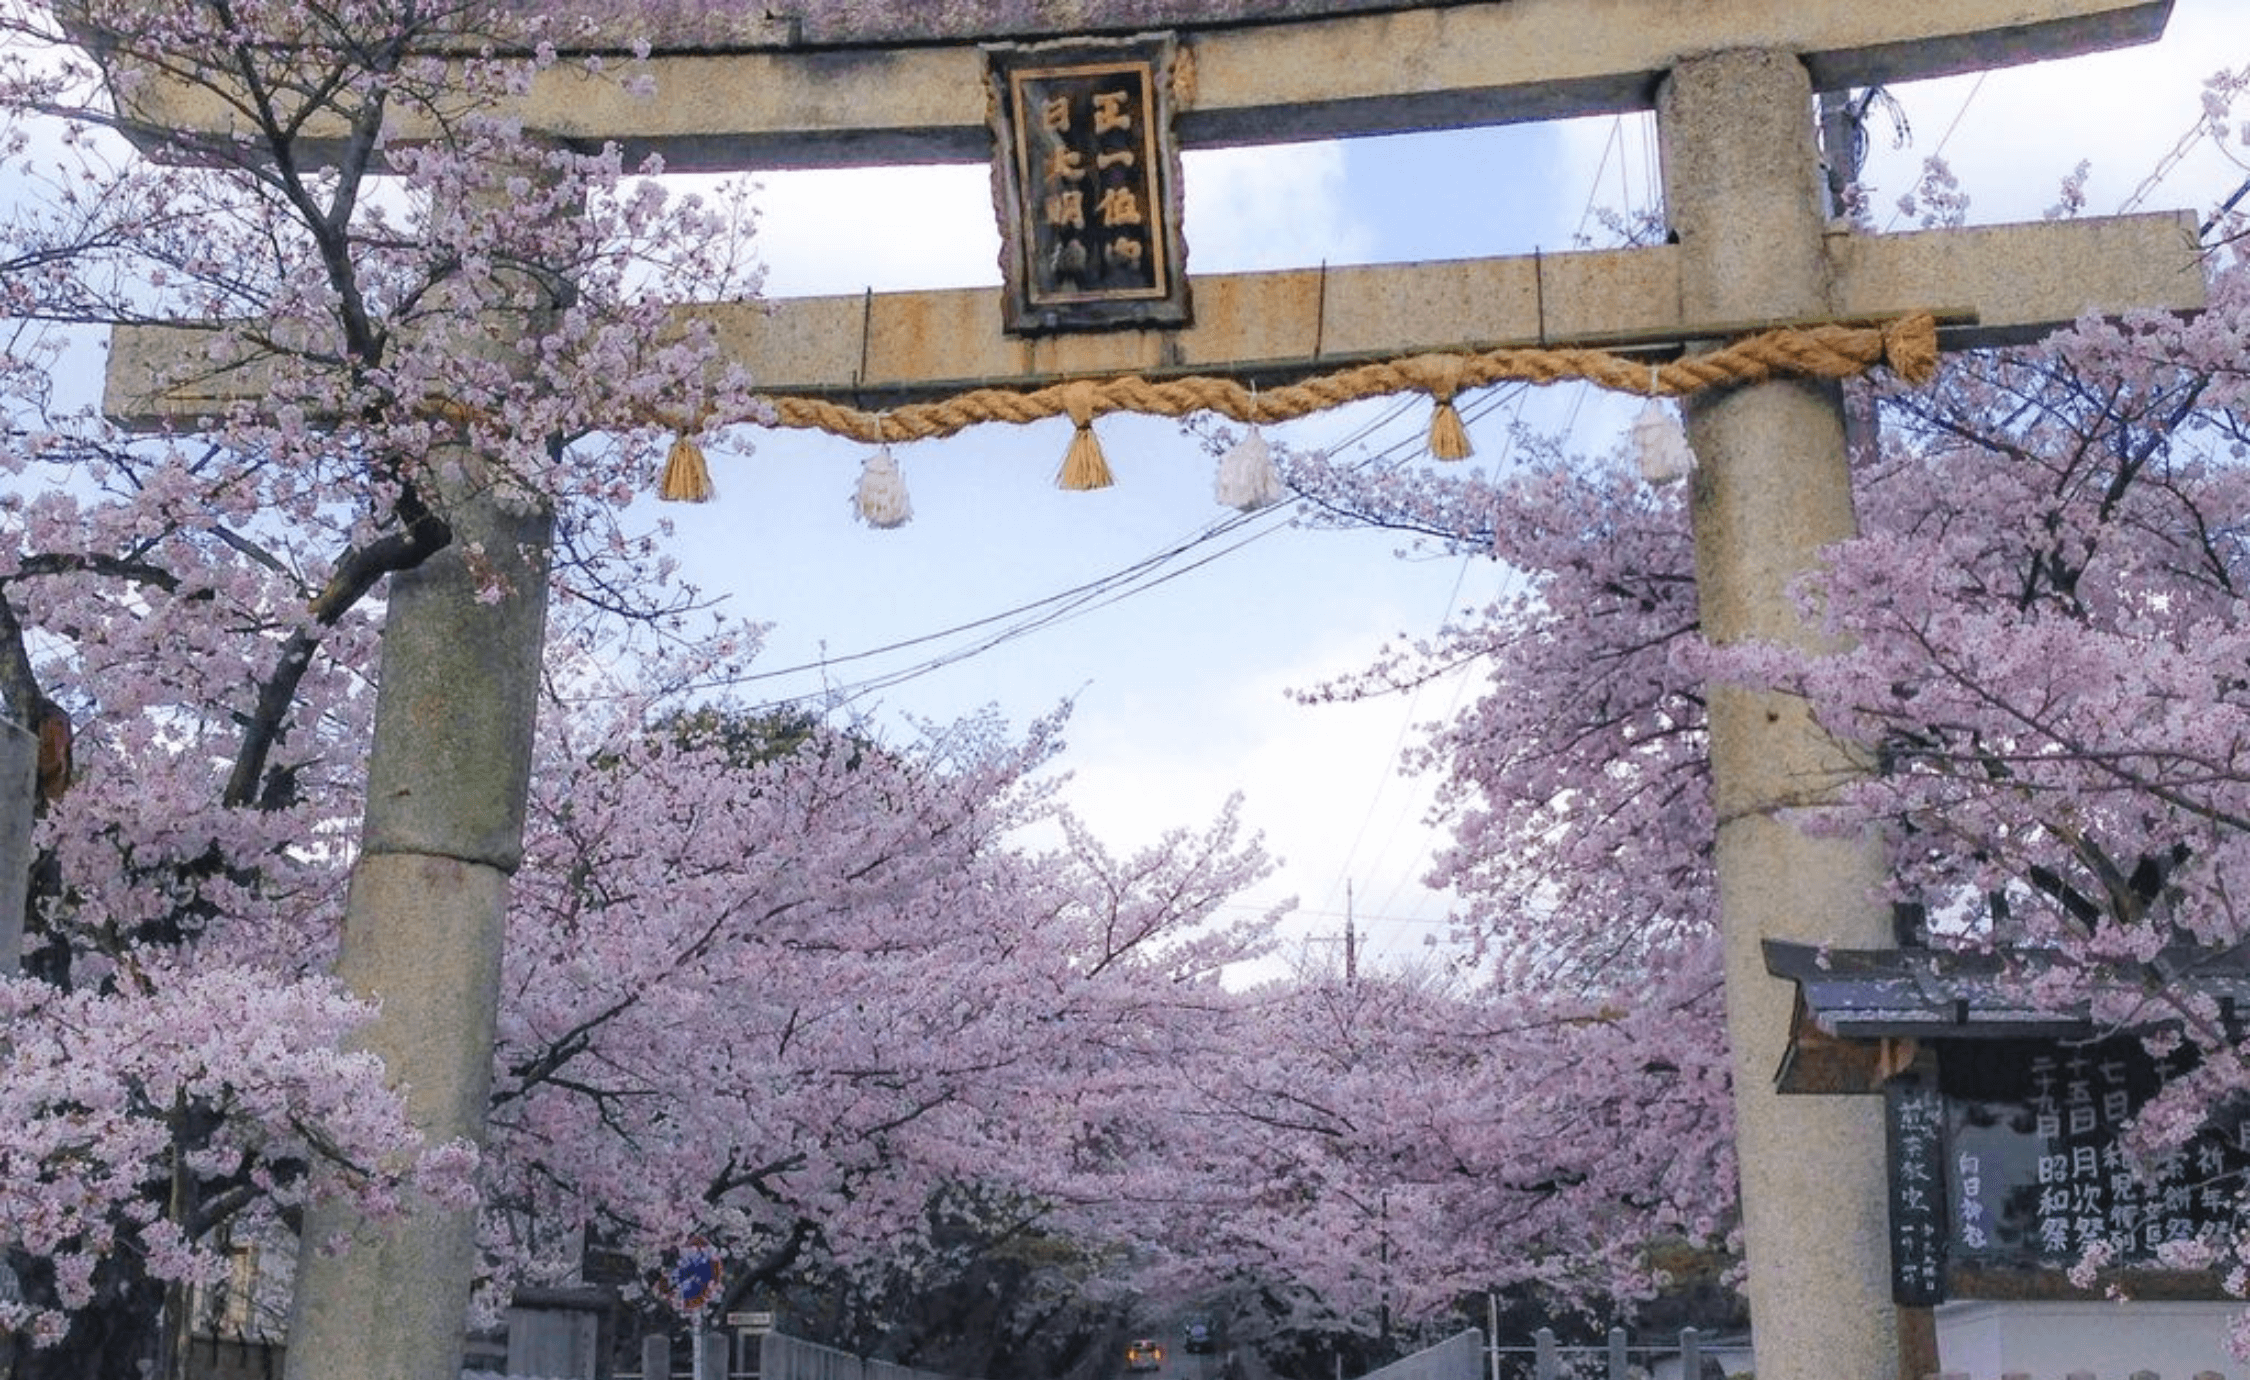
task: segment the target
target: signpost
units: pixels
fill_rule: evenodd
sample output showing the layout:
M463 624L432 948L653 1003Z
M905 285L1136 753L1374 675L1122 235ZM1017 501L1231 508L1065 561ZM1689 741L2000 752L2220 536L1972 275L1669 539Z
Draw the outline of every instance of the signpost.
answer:
M723 1260L708 1242L698 1239L678 1255L666 1280L672 1304L690 1319L691 1364L693 1380L727 1380L724 1357L729 1347L724 1332L713 1338L706 1329L708 1309L721 1298L724 1276ZM735 1315L729 1314L730 1326Z
M1884 1090L1890 1191L1889 1210L1892 1300L1900 1306L1926 1308L1943 1301L1948 1202L1943 1139L1943 1101L1937 1090L1915 1077L1900 1077L1887 1084Z
M2083 1290L2069 1275L2092 1252L2106 1259L2109 1276L2135 1295L2206 1299L2219 1297L2218 1283L2196 1260L2250 1226L2250 1107L2222 1106L2178 1151L2153 1162L2134 1155L2126 1133L2169 1082L2194 1073L2196 1054L2184 1043L2154 1055L2147 1040L2162 1030L2119 1030L2096 1022L2090 1000L2062 1008L2036 1002L2026 981L2043 972L2037 952L2008 955L1921 949L1844 950L1768 944L1768 968L1799 988L1787 1082L1837 1091L1880 1089L1886 1103L1893 1292L1901 1306L1925 1307L1952 1299L2069 1296ZM2212 957L2184 947L2159 953L2149 966L2175 974L2176 989L2231 1023L2250 998L2250 955ZM2143 976L2138 969L2084 975L2116 991L2138 991Z
M724 1274L722 1261L707 1243L697 1242L682 1253L672 1270L670 1283L674 1305L681 1311L697 1317L699 1325L701 1314L717 1300Z

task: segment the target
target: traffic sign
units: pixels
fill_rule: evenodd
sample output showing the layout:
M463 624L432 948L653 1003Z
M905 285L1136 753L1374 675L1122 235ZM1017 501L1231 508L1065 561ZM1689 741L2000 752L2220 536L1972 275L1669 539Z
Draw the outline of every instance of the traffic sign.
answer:
M716 1300L723 1277L723 1266L718 1254L706 1243L698 1241L682 1251L670 1274L674 1301L683 1312L698 1312Z

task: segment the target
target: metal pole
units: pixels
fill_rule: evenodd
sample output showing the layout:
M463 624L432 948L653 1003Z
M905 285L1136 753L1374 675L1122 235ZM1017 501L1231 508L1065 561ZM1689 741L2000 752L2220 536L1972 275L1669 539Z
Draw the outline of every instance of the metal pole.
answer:
M1629 1365L1627 1332L1621 1327L1614 1327L1608 1331L1608 1360L1607 1364L1608 1380L1626 1380Z

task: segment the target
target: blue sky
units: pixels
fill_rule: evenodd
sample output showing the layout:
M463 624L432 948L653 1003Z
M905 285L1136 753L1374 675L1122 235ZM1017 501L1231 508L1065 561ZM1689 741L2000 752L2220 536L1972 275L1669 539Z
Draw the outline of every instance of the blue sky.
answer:
M1490 561L1401 552L1396 535L1296 530L1278 513L1225 555L1197 536L1230 514L1210 500L1211 463L1169 423L1111 417L1098 428L1119 482L1100 494L1059 493L1051 481L1070 436L1067 423L981 428L956 439L898 448L917 517L902 531L872 531L851 520L847 502L864 448L801 434L765 433L748 460L717 462L718 503L675 513L690 571L744 615L774 622L766 667L828 666L755 686L763 696L805 695L911 669L979 638L941 639L893 656L841 658L987 619L1189 545L1195 554L1160 567L1172 577L855 701L882 720L949 719L992 703L1019 723L1073 698L1069 798L1116 849L1210 817L1232 790L1287 866L1251 903L1298 899L1297 936L1318 940L1341 932L1348 883L1369 953L1407 955L1441 934L1447 899L1417 884L1434 840L1422 824L1428 784L1400 778L1395 760L1420 723L1449 714L1472 689L1458 682L1356 707L1297 706L1286 693L1362 665L1386 639L1432 632L1451 610L1487 600L1514 577ZM1191 269L1204 272L1569 249L1597 209L1645 211L1655 199L1653 136L1645 116L1439 135L1190 154L1185 175ZM2250 63L2250 7L2239 0L2180 0L2165 42L2153 48L1898 88L1913 134L1904 151L1877 148L1878 223L1930 153L1943 150L1985 221L2037 218L2080 158L2092 160L2089 211L2117 211L2198 119L2198 83L2221 65ZM761 200L769 292L777 296L996 283L998 243L982 166L768 176ZM1397 413L1372 405L1288 428L1289 441L1351 452L1417 447L1428 412L1411 404ZM1550 426L1576 425L1578 444L1595 457L1614 451L1629 410L1571 387L1525 400ZM2200 154L2146 194L2139 209L2210 205L2250 171ZM1501 413L1471 423L1480 468L1505 463Z

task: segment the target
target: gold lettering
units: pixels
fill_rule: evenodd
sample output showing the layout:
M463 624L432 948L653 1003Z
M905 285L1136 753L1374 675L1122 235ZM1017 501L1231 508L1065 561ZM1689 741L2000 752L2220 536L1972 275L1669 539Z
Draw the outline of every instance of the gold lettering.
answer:
M1129 109L1131 94L1126 92L1098 92L1093 95L1094 111L1094 131L1097 135L1117 130L1130 130L1134 119Z
M1045 170L1045 178L1049 182L1082 180L1087 174L1082 155L1078 150L1059 146L1050 153Z
M1071 101L1067 95L1052 97L1044 102L1041 108L1041 121L1045 128L1058 132L1068 132L1072 125Z
M1045 219L1049 226L1057 227L1084 228L1085 224L1083 192L1074 189L1054 193L1046 198Z
M1098 212L1104 225L1114 227L1144 224L1143 214L1136 194L1132 188L1114 187L1104 192L1098 205Z
M1115 166L1124 166L1129 167L1137 165L1137 150L1126 149L1100 153L1096 156L1095 165L1097 169L1105 169Z

